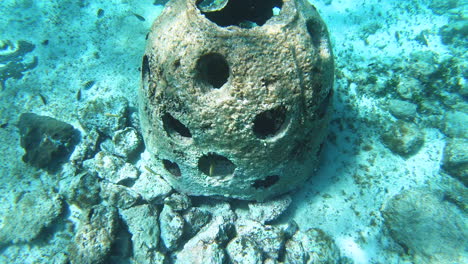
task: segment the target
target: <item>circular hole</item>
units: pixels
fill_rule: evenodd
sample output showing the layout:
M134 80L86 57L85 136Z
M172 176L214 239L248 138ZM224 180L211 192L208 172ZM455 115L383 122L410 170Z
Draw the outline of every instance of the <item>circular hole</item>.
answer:
M266 176L263 180L255 180L253 184L252 185L255 189L264 188L262 189L270 187L276 183L277 183L280 177L277 175Z
M274 136L280 129L284 123L286 116L286 109L282 106L280 106L275 108L265 111L257 115L254 120L253 132L258 138L263 139Z
M214 88L219 88L226 83L229 76L229 67L226 60L221 54L214 53L204 55L198 60L197 65L197 70L200 80L208 85L212 86Z
M198 162L198 167L201 172L208 176L213 177L213 176L222 177L232 175L236 167L230 160L223 156L219 155L215 153L209 153L201 157Z
M176 59L178 60L174 61L173 65L175 69L179 68L181 64L180 59Z
M171 114L167 113L165 113L162 117L163 125L164 129L168 134L170 136L178 135L185 138L191 138L192 136L190 130L183 124L178 120L174 118Z
M141 67L142 75L142 80L144 87L147 87L147 85L149 81L150 77L150 68L149 63L148 56L144 55L142 61L142 69Z
M323 25L318 21L311 19L310 19L306 21L306 24L307 30L311 38L313 46L317 48L320 46L320 42L323 34Z
M232 26L237 26L243 28L250 28L263 25L274 15L278 15L283 4L283 0L225 0L221 1L217 0L198 0L196 5L201 12L208 19L219 26L223 27Z
M170 160L164 159L163 158L162 162L165 169L170 173L175 176L179 177L181 176L181 172L179 167L177 163L169 161Z

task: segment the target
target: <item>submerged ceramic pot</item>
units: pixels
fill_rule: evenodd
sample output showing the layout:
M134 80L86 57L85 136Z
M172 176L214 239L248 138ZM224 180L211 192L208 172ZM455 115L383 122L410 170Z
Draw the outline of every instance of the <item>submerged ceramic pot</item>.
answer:
M219 196L261 201L290 191L302 185L317 169L321 147L326 135L334 74L333 56L326 26L313 6L303 0L232 0L228 1L204 0L174 0L169 2L163 12L153 24L142 61L142 84L139 94L142 131L147 149L152 156L155 170L159 173L178 191L197 196Z

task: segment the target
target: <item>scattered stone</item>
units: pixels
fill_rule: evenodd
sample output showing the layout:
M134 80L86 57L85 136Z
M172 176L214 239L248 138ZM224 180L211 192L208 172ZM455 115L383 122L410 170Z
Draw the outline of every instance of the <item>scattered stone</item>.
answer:
M468 138L468 114L458 111L450 111L452 112L447 112L444 117L443 132L448 136L454 138Z
M214 216L210 223L205 226L192 238L185 244L183 248L176 256L176 263L198 263L202 264L207 263L226 263L227 257L223 249L225 244L234 236L234 224L235 216L231 209L226 209L225 203L217 203L211 208L216 208L216 210L211 210Z
M164 205L163 209L160 215L161 238L163 242L167 249L171 251L176 249L179 245L179 243L183 233L184 221L182 217L168 205Z
M94 159L94 164L90 161L85 161L85 166L92 170L96 170L99 177L113 183L118 184L123 184L135 181L138 177L139 171L131 164L126 162L122 159L118 157L102 151L97 153Z
M107 201L108 204L116 207L122 209L127 209L131 207L137 203L141 199L140 195L131 189L125 186L115 184L104 181L102 181L100 185L101 185L101 195L103 199Z
M393 197L386 205L383 213L385 224L388 228L393 239L401 245L409 250L409 252L414 258L414 263L438 263L442 264L457 263L468 263L468 259L466 255L466 237L468 237L468 220L458 207L450 202L442 192L422 189L415 189L405 191Z
M303 264L307 262L308 257L302 245L301 241L296 238L295 239L291 239L286 242L285 247L285 261L286 263L295 264Z
M80 136L79 131L75 130L74 127L66 123L47 116L41 116L31 113L23 113L20 117L18 125L21 137L21 146L25 149L26 153L23 157L23 161L35 167L44 169L53 170L57 169L63 162L67 161L75 146L79 142Z
M428 2L428 6L435 14L442 15L448 12L448 10L449 10L456 7L458 5L457 0L432 0Z
M209 222L210 222L212 216L210 212L206 210L196 207L190 207L183 215L184 221L185 219L184 231L184 235L190 238L197 234L201 229L203 227Z
M125 159L126 160L130 160L134 158L142 146L142 141L141 137L138 133L135 128L129 127L124 129L116 131L112 139L113 140L108 140L104 142L101 146L104 150L117 156Z
M94 157L95 155L99 150L99 142L101 141L101 137L97 130L92 130L85 134L80 143L81 144L78 144L70 157L71 162L76 165L81 166L84 160L90 159Z
M191 202L190 198L187 195L179 193L174 193L168 197L167 196L164 200L164 204L166 204L170 206L174 211L182 211L187 209L191 206Z
M263 225L255 221L245 219L241 219L236 222L236 230L238 236L243 236L248 237L257 243L266 255L267 256L274 259L278 259L279 253L284 245L285 240L284 234L281 229L274 226L268 225Z
M271 222L275 220L287 210L292 201L291 197L289 195L285 195L278 198L264 202L249 203L248 205L250 214L249 213L249 218L253 220L257 221L263 224Z
M290 239L294 234L298 232L299 228L297 223L293 220L289 220L288 222L276 225L278 227L282 229L284 233L285 237L285 239Z
M391 126L389 130L385 131L381 138L383 142L391 151L404 157L408 157L417 153L422 146L424 142L424 138L423 134L417 126L411 123L405 122L399 120Z
M166 197L171 193L172 189L168 183L158 175L148 171L143 171L139 178L135 182L135 184L131 188L141 195L146 201L153 203L162 203L165 197Z
M262 251L258 247L256 243L247 237L241 236L243 237L237 237L229 242L226 249L232 263L235 264L262 264L263 262Z
M158 213L157 209L147 204L134 207L125 210L121 210L122 217L129 229L129 231L132 235L133 256L135 263L162 263L159 254L154 254L158 247L160 233L158 219Z
M93 101L89 101L78 110L81 125L88 131L95 129L107 136L113 137L115 131L122 129L127 125L127 116L129 107L127 99L123 97L115 97L109 98L105 97L101 97Z
M61 194L63 194L69 204L74 204L82 209L86 209L92 207L100 202L100 188L97 176L94 175L88 172L84 172L75 176L67 177L60 181L60 188Z
M226 263L227 257L225 252L222 246L214 242L208 242L201 240L191 240L185 244L183 249L176 255L175 264L219 264Z
M262 263L265 264L278 264L278 261L275 259L270 258L266 258L264 262Z
M414 78L410 77L404 77L402 78L401 78L397 86L396 90L399 95L403 98L409 100L413 99L416 96L421 94L423 90L423 86L420 81Z
M308 263L341 263L341 256L340 252L333 239L320 229L316 228L312 228L303 233L298 232L298 234L303 234L301 241L305 251L308 255Z
M211 221L211 222L204 226L194 238L191 239L206 241L215 241L221 244L227 243L234 232L234 219L231 217L220 215L215 215Z
M397 118L409 121L413 120L416 116L417 114L416 109L417 111L417 105L406 101L398 100L393 99L388 102L388 107L391 114Z
M84 222L79 225L76 235L70 249L70 257L72 263L88 263L99 264L105 262L111 250L111 246L114 241L116 231L118 227L118 214L116 209L111 207L107 207L103 205L97 205L90 210Z
M24 192L18 193L15 199L16 203L11 205L6 211L0 213L0 247L4 246L11 243L16 243L29 242L38 236L44 228L49 227L61 214L63 206L62 202L59 196L55 194L50 194L43 190L35 190L31 192Z
M450 139L444 149L443 164L443 169L453 176L457 178L466 185L468 185L468 139L454 138L456 139Z
M440 28L439 33L440 36L442 41L445 45L448 45L456 43L463 43L463 41L466 41L466 37L468 36L468 24L464 21L452 21L452 22Z
M115 148L114 149L116 155L129 159L133 157L142 146L142 141L141 137L134 127L128 127L122 130L116 131L112 140L114 143Z

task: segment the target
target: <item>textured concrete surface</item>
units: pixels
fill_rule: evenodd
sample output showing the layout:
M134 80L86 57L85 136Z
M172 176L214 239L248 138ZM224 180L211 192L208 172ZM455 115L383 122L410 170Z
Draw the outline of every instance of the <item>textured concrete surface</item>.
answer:
M213 195L261 201L297 188L309 178L317 167L320 147L325 137L329 120L328 107L332 96L333 74L333 56L326 26L313 6L303 0L287 1L259 1L247 5L247 1L230 1L223 9L213 12L203 12L198 9L195 0L177 0L169 3L153 25L142 62L142 85L140 91L140 110L142 131L146 146L152 156L157 171L177 190L192 195ZM248 6L250 12L239 12Z

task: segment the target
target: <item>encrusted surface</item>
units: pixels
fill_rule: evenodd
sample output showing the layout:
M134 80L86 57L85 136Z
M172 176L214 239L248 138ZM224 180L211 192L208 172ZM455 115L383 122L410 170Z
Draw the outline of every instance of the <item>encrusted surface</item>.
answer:
M320 146L326 134L328 119L327 109L332 95L333 73L333 59L326 27L314 8L301 0L284 2L276 9L281 8L279 14L273 14L262 26L251 22L247 28L245 21L226 26L219 26L220 21L200 12L193 0L179 0L170 3L153 25L142 64L142 87L140 91L140 109L143 133L147 149L152 153L157 170L177 190L193 195L214 195L253 200L264 200L296 188L312 175L317 166Z

